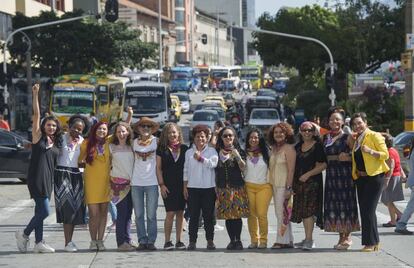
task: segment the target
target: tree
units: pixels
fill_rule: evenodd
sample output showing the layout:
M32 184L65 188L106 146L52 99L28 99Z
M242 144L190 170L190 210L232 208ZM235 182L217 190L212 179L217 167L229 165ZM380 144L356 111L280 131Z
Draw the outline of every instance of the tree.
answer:
M122 67L135 67L140 68L146 65L147 59L152 59L156 60L156 46L153 44L144 43L139 40L140 32L137 30L129 29L127 24L121 22L115 23L103 23L99 24L92 20L83 20L25 31L32 43L32 64L37 67L42 75L53 77L67 73L109 73L122 71ZM55 21L61 19L53 12L43 12L37 17L27 17L18 13L13 19L13 24L15 29L30 25L37 24L49 21ZM24 60L24 52L27 47L20 38L14 38L13 44L9 46L12 59L17 65L21 65ZM82 11L66 12L61 18L76 17L82 15Z

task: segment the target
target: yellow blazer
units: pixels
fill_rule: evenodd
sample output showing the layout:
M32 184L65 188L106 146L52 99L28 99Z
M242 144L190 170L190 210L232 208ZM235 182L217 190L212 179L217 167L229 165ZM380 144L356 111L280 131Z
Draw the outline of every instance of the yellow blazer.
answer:
M374 150L380 154L379 159L367 153L362 152L363 159L365 166L366 172L369 176L373 176L377 175L381 173L385 173L389 171L389 168L385 161L389 158L388 150L384 138L380 133L372 131L367 128L366 133L361 145L365 145ZM354 155L354 151L356 146L356 141L352 151L352 176L355 181L358 178L356 164Z

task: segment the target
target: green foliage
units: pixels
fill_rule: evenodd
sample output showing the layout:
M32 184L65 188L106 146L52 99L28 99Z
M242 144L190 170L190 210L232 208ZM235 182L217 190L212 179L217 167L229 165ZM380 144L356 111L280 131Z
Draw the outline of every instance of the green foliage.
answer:
M142 43L139 39L140 34L138 30L131 29L124 23L99 23L93 20L76 21L25 31L32 43L32 65L38 67L38 71L44 76L55 77L62 74L73 73L110 73L122 71L122 67L142 68L149 67L147 62L154 62L157 56L155 44ZM15 29L31 25L67 18L81 16L81 11L67 12L60 18L53 12L43 12L37 17L27 17L18 13L13 19L13 25ZM17 65L21 65L24 60L24 53L28 47L22 41L18 33L9 47L12 59Z

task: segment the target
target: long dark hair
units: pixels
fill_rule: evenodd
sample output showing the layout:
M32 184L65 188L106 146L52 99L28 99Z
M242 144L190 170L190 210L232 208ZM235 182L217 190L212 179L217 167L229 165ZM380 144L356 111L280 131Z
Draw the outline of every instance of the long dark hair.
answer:
M263 133L257 128L253 128L247 133L245 141L246 141L246 147L245 145L246 150L246 154L250 148L249 139L252 133L257 133L259 137L259 144L258 146L263 157L263 159L267 166L269 165L269 152Z
M94 159L94 154L96 150L96 145L98 144L98 140L96 136L97 129L102 125L104 125L104 124L108 126L109 125L105 122L104 122L101 121L95 124L94 124L90 132L89 139L88 137L88 142L86 152L87 152L86 159L86 164L87 162L90 166L91 165Z
M58 119L54 116L46 116L41 122L40 128L42 135L42 137L46 138L47 135L45 130L45 126L48 120L49 121L54 121L56 124L56 130L52 137L54 142L54 146L58 147L56 148L61 148L62 146L63 140L62 142L63 131L60 123Z
M228 129L232 131L234 137L233 144L234 148L238 150L240 152L242 152L242 150L238 140L237 134L233 127L229 126L225 126L227 127L222 128L218 134L217 142L216 147L217 152L221 151L220 150L225 148L222 136L225 130L229 130Z

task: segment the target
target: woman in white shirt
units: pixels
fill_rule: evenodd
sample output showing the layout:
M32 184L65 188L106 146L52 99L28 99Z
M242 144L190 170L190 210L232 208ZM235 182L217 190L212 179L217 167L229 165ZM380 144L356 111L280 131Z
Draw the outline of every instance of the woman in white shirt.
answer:
M135 250L134 244L131 239L130 235L131 217L132 213L131 182L132 174L134 163L134 154L132 150L132 134L133 132L129 124L124 122L119 122L115 127L115 133L109 146L111 157L110 185L111 187L111 201L116 205L117 213L116 236L117 245L119 251L128 251Z
M250 214L248 218L248 225L251 241L251 243L248 248L253 249L257 248L262 249L267 248L268 225L268 221L267 217L269 205L272 197L272 187L267 178L269 159L268 149L265 140L261 131L255 128L249 131L246 136L246 149L247 157L246 161L245 178L247 192L249 203Z
M184 196L187 201L190 215L189 230L189 243L188 250L196 250L196 245L199 219L201 210L203 215L204 227L206 233L207 249L212 250L216 248L213 241L214 237L214 212L216 196L215 187L215 168L218 162L218 156L216 150L208 145L208 140L209 128L204 125L198 125L193 128L192 133L194 139L194 143L192 147L186 151L185 155L184 172Z
M142 117L134 126L134 130L139 133L139 138L136 138L133 143L133 150L135 155L135 159L131 183L132 189L132 198L133 206L136 217L137 232L139 245L137 250L157 250L154 244L157 237L157 219L156 215L158 204L158 199L159 195L158 188L158 182L156 172L156 162L157 138L152 134L157 131L159 127L158 123L147 117ZM147 226L145 226L145 213L147 220Z
M78 250L75 244L72 240L75 225L85 224L85 216L86 208L84 202L84 190L82 174L78 167L78 160L80 153L80 148L83 141L82 135L88 132L88 119L80 115L74 115L69 120L69 131L63 137L63 145L59 152L58 162L54 175L54 190L56 213L57 223L63 223L65 240L65 246L64 250L68 252L75 252Z

